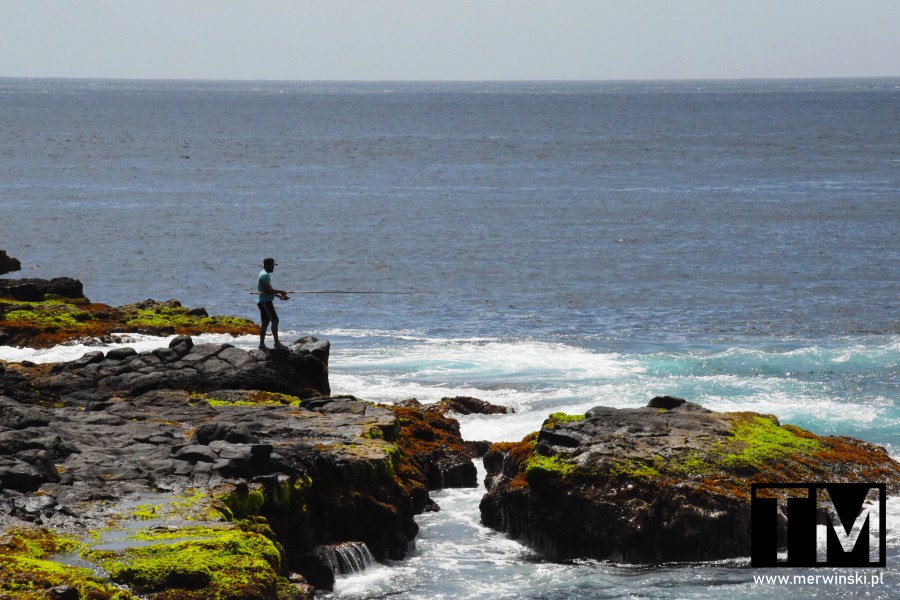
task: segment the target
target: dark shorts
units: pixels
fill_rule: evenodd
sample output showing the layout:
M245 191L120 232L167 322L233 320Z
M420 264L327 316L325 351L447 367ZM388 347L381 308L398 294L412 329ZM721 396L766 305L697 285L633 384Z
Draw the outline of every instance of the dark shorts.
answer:
M272 301L258 303L262 323L266 324L270 322L277 324L279 320Z

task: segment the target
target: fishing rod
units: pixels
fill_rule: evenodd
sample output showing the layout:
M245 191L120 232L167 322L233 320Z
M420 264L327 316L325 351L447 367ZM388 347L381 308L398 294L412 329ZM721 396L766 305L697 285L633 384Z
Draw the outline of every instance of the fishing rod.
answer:
M286 291L285 294L378 294L401 295L423 295L430 294L427 292L410 292L394 291L342 290L300 290L298 291ZM250 292L250 294L257 294L262 293L257 291Z

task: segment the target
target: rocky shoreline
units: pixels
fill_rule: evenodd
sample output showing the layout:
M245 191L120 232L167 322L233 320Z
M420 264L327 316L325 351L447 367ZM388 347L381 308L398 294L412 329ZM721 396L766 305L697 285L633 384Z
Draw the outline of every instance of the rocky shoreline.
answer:
M136 310L154 315L149 333L177 334L166 348L139 353L130 348L89 352L77 360L58 364L0 363L0 594L24 598L309 598L316 588L330 588L335 575L331 557L349 548L363 548L376 560L403 559L416 537L416 513L437 509L428 492L443 487L476 485L475 468L456 421L412 403L396 407L375 405L349 396L332 396L328 379L329 342L309 337L298 340L286 350L246 351L227 344L195 344L190 334L226 322L228 333L249 333L245 322L207 317L204 311L187 311L174 301L115 308L89 303L76 280L0 280L0 327L6 344L26 342L35 346L131 329L126 318Z
M153 518L135 534L146 546L146 537L161 527L170 533L161 546L170 545L178 531L185 530L185 543L213 543L221 535L255 538L260 534L279 550L274 582L290 577L329 588L334 575L321 559L321 547L362 541L377 560L403 559L417 532L414 514L435 507L427 492L443 486L475 486L473 460L459 436L457 423L437 413L427 414L419 408L378 406L351 397L330 397L327 380L328 343L310 338L294 343L287 351L249 352L228 345L193 345L191 337L175 337L169 348L145 353L90 353L80 360L55 365L0 365L0 527L7 532L32 531L36 527L63 533L81 540L80 555L101 565L131 560L124 549L112 556L85 541L123 528L118 523L142 522L133 507L149 501L164 519ZM195 596L178 596L180 576L161 567L156 575L116 575L107 568L114 581L154 597L215 597L208 583L188 585ZM272 587L245 595L247 598L294 597ZM193 531L204 530L201 541L189 542ZM300 584L283 584L292 590L305 589Z
M900 492L900 466L880 447L847 438L822 437L756 413L716 413L676 398L655 398L647 407L632 409L595 408L582 415L551 414L540 429L520 442L492 444L463 440L454 415L506 412L475 398L448 398L429 406L410 400L385 407L349 396L332 396L328 378L329 342L306 336L283 350L245 350L226 344L196 344L192 336L202 332L253 333L250 321L208 316L205 310L149 301L116 308L88 302L77 279L0 281L0 344L44 347L68 340L102 339L116 332L140 331L173 336L168 347L140 353L130 348L89 352L75 361L54 364L0 363L0 597L176 600L232 597L280 600L310 598L315 589L329 589L343 565L404 558L418 533L414 515L438 508L428 493L441 488L477 486L474 458L484 456L488 491L481 503L482 523L528 543L549 559L595 558L631 562L702 561L749 555L749 482L834 481L886 481L893 494ZM0 275L19 264L0 252Z

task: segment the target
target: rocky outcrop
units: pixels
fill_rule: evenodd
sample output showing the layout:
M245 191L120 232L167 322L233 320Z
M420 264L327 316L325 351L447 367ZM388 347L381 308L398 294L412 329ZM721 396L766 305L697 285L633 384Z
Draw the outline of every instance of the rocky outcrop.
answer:
M100 351L89 352L77 360L45 367L17 367L0 372L0 391L17 398L37 402L60 401L68 405L83 405L93 402L103 402L110 397L135 397L148 391L164 389L203 392L219 389L263 390L306 398L330 394L327 370L329 343L309 337L298 340L287 350L245 351L226 344L195 344L189 336L178 336L170 342L169 347L139 354L128 348L114 349L105 354Z
M435 413L450 418L454 415L465 416L475 414L496 415L507 414L513 411L507 407L493 404L477 398L465 396L446 397L435 403L421 406L415 400L407 401L423 407L423 411L427 413ZM468 454L473 458L482 458L490 446L490 442L478 440L466 440L465 444Z
M0 523L6 531L32 524L75 535L80 541L96 537L104 524L137 519L144 545L161 527L156 517L190 502L193 514L167 520L159 543L163 546L180 537L196 540L195 530L224 526L222 519L246 529L251 539L261 530L280 547L277 574L312 573L311 579L327 588L316 547L353 540L366 544L379 559L403 557L417 532L411 498L396 474L398 422L390 410L349 399L317 399L313 402L278 394L255 391L223 390L204 395L177 390L154 390L129 399L115 399L80 409L27 407L0 396L0 409L14 427L0 431L0 451L7 461L0 468ZM151 585L135 573L113 579L140 593L156 592L156 586L193 589L215 583L208 575L198 581L164 578ZM85 541L83 558L103 564L111 557ZM151 515L140 517L133 509L150 503ZM137 559L123 554L116 559L126 565ZM241 597L275 597L266 591ZM209 565L193 565L193 569L209 571Z
M525 540L551 559L580 557L646 563L713 560L750 555L750 483L819 481L826 482L887 481L893 494L900 491L900 465L881 447L844 437L822 437L789 425L782 426L774 416L754 413L716 413L680 399L664 397L651 400L651 406L635 409L593 408L584 415L555 414L545 421L540 431L518 443L494 444L485 457L489 491L480 504L483 524Z
M472 461L473 456L460 434L459 423L435 410L429 410L416 400L412 399L393 405L391 409L403 426L401 432L401 474L407 482L417 511L438 509L429 500L428 491L448 488L477 486L477 470Z
M18 271L21 269L21 265L20 261L9 256L4 250L0 250L0 275L6 274L13 271Z
M164 336L177 335L195 335L205 333L222 333L241 335L258 333L258 325L247 319L224 316L210 316L202 306L191 309L184 307L176 300L158 302L151 299L132 304L116 307L91 302L84 297L81 282L67 277L48 280L34 279L12 280L0 280L0 344L44 348L72 341L91 343L98 339L109 342L115 333L140 333Z
M495 405L483 400L476 398L464 396L459 396L455 397L446 397L435 403L425 406L423 409L429 412L436 412L443 415L454 414L460 415L483 414L508 414L511 410L505 406Z
M304 337L285 350L245 351L227 344L195 344L190 335L204 333L254 334L259 330L251 320L209 316L203 308L187 309L176 301L146 301L119 307L90 303L76 279L0 281L0 343L42 348L74 340L87 344L113 341L117 332L175 336L167 348L141 353L129 348L90 352L77 360L62 364L0 363L0 592L117 600L233 597L277 600L312 598L312 584L327 589L333 581L332 560L350 547L355 554L380 560L403 558L418 533L413 515L434 505L427 492L443 486L474 485L474 469L453 419L412 406L398 408L374 405L351 397L331 397L328 376L329 342ZM59 553L68 553L93 570L54 562Z
M79 280L65 277L49 279L0 279L0 297L7 297L17 300L31 302L40 302L49 296L57 298L78 299L84 298L83 285Z
M227 547L276 547L281 557L262 565L275 581L243 597L277 598L292 572L304 575L321 587L329 587L331 574L322 548L349 543L362 544L379 560L403 558L417 533L414 515L432 504L426 491L444 486L475 485L474 470L454 420L410 406L398 408L369 404L352 397L331 397L327 378L328 342L305 337L283 351L246 351L226 345L194 345L190 337L175 337L168 348L139 354L128 349L90 353L78 360L58 365L1 364L0 369L0 528L6 531L38 526L72 534L81 540L94 538L101 524L134 520L135 498L155 498L151 521L141 529L142 539L159 535L152 527L183 531L184 543L207 544L206 539L228 538ZM82 557L122 576L114 580L152 598L163 587L226 585L214 576L136 574L137 550L106 552L102 544L82 542ZM185 506L189 495L193 515L159 522L160 506ZM205 533L200 538L189 532L202 527ZM264 544L260 534L276 545Z

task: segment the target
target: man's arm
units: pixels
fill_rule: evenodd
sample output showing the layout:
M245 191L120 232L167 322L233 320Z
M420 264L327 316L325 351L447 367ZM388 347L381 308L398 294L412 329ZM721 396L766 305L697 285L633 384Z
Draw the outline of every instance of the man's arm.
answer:
M283 290L275 289L267 282L263 282L262 285L263 289L266 294L272 294L282 300L288 300L287 292Z

